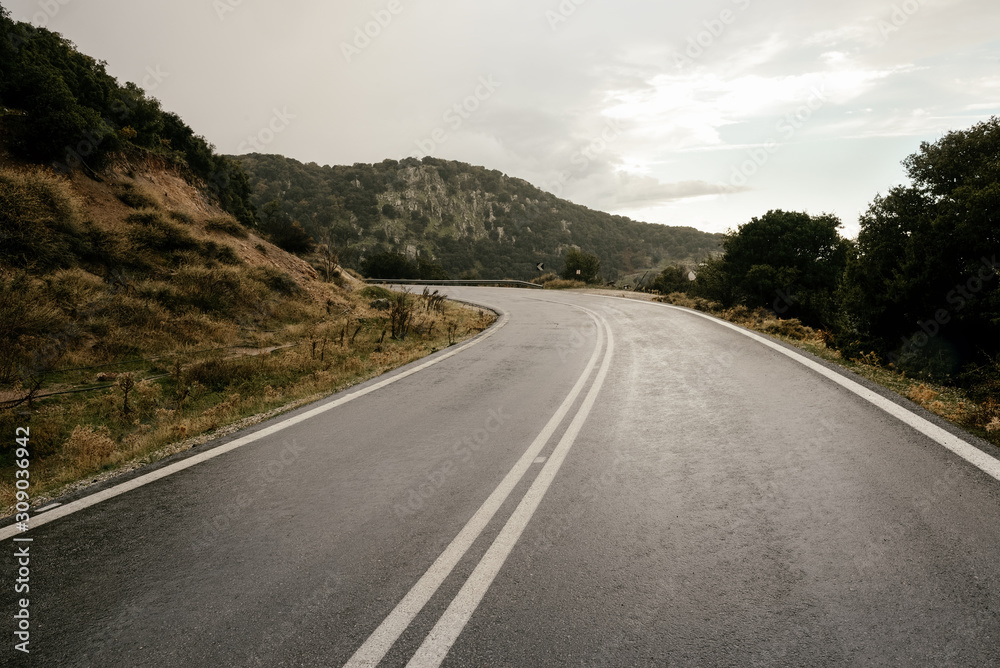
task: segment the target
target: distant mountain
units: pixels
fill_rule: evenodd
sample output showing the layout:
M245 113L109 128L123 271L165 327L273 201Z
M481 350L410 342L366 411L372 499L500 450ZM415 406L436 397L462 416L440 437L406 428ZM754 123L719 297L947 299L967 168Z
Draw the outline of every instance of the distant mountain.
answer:
M537 264L543 263L546 271L560 271L566 249L575 246L599 256L602 275L609 280L671 263L700 261L720 248L721 236L692 228L650 224L600 212L558 198L526 182L483 167L433 158L393 160L348 166L318 166L275 155L252 154L234 157L246 172L262 227L276 232L297 222L317 241L334 245L344 266L358 268L365 257L388 250L439 263L451 277L530 278L539 275Z

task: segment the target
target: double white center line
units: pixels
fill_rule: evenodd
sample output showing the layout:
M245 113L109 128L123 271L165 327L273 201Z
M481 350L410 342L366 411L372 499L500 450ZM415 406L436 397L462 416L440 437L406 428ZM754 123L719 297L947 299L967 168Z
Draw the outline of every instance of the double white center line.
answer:
M578 307L587 312L597 325L598 341L583 373L555 413L514 466L450 544L346 664L346 668L374 667L379 663L463 557L535 461L583 390L603 351L603 359L591 386L569 426L508 521L430 633L407 665L411 668L438 667L478 606L550 486L594 405L609 369L614 347L613 336L606 320L591 310Z

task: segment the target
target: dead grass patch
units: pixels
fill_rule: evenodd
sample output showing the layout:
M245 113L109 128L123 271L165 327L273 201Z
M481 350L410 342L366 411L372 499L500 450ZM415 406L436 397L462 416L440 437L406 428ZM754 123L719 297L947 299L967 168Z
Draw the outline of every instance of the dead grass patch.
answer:
M586 283L581 281L561 279L553 279L544 283L544 288L549 289L574 289L586 287Z
M56 396L35 402L30 417L34 452L32 474L36 502L59 494L84 480L104 479L113 471L126 471L166 454L177 452L181 441L189 442L245 420L335 392L407 363L484 329L495 317L490 313L452 303L435 304L433 312L423 304L427 297L411 294L418 317L405 339L394 340L385 333L391 326L387 314L370 309L367 298L356 292L344 298L348 313L328 316L322 305L301 306L314 321L310 326L300 317L283 323L271 317L282 310L276 306L256 327L230 332L243 350L236 356L219 349L202 358L188 347L158 360L65 374L68 380L92 382L99 375L113 387L89 393ZM0 430L9 430L25 421L13 411L0 411ZM0 484L0 507L12 508L14 488ZM6 458L0 468L0 480L12 480L12 462ZM148 314L141 317L146 328Z

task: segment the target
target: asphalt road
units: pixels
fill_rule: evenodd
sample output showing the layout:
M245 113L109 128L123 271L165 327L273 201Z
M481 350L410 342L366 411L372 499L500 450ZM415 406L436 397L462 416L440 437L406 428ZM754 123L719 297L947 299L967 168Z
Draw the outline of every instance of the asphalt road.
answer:
M587 295L494 288L448 288L449 294L499 308L503 324L466 349L451 348L370 383L199 450L219 455L175 462L176 472L56 519L35 518L30 532L2 540L4 666L852 666L1000 666L1000 482L941 443L955 437L918 419L909 423L787 353L695 313L655 304ZM16 556L30 547L30 655L14 651Z

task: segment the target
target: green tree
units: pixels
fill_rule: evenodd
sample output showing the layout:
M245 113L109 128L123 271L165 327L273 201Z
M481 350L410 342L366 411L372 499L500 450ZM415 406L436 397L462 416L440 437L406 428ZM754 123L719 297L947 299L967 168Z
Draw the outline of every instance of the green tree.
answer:
M671 265L663 269L659 275L655 278L649 288L662 294L669 294L675 292L686 292L690 287L691 282L688 277L690 270L682 266Z
M902 366L940 376L957 371L964 363L986 360L1000 352L1000 301L997 256L1000 252L1000 119L994 117L967 130L951 132L933 144L925 142L903 162L912 184L891 189L886 195L877 197L861 219L856 254L849 263L842 293L844 319L841 337L892 356Z
M129 82L122 85L106 71L106 64L79 52L73 44L57 33L11 20L8 12L0 6L0 105L16 111L2 118L4 141L13 153L30 161L51 163L65 171L81 168L93 175L114 154L156 155L169 161L193 181L206 184L217 197L219 205L248 227L256 225L255 210L250 200L251 193L246 175L238 164L214 153L211 145L197 135L175 114L164 112L155 98L150 97L136 84Z
M578 280L590 283L596 282L598 278L598 274L600 270L600 261L597 255L592 253L587 252L575 247L571 247L567 252L565 259L564 267L561 275L564 279L571 280Z
M425 280L448 280L449 276L440 263L429 260L421 257L417 259L419 278Z
M806 213L772 210L760 217L755 217L724 238L723 243L724 254L716 270L721 275L713 277L719 292L710 296L728 305L741 304L751 307L769 307L782 317L796 317L811 325L823 326L832 323L836 312L834 297L846 264L850 243L839 235L840 220L829 214L813 216Z
M370 255L362 264L362 272L367 278L384 279L420 279L420 268L404 255L396 252L387 251Z

